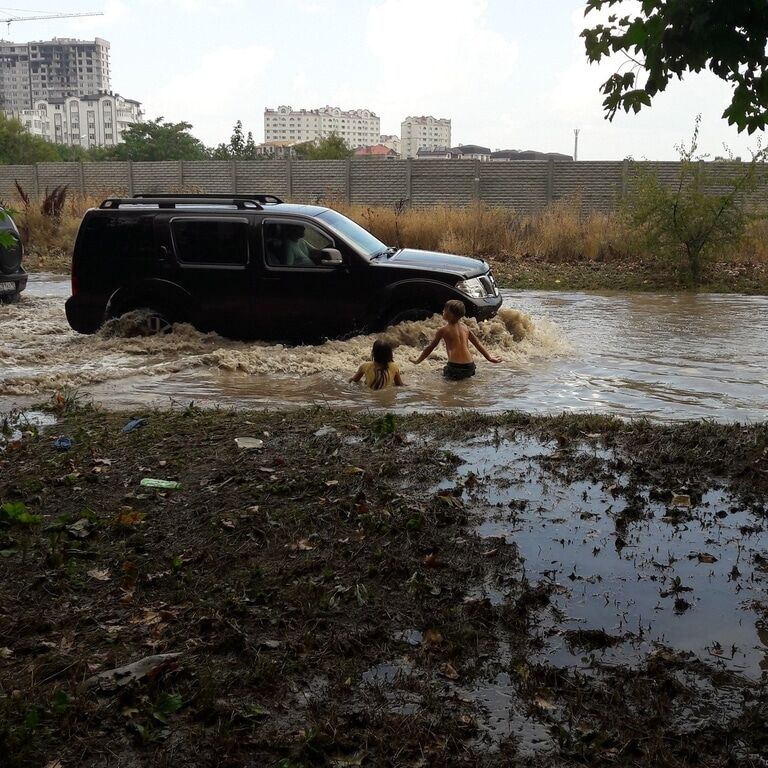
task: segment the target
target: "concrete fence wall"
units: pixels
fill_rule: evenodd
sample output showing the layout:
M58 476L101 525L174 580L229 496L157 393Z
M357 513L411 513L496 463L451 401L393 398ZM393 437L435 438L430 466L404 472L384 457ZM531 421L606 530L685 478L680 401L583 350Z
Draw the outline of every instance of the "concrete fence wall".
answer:
M668 185L678 184L681 164L674 162L584 161L576 162L530 161L491 163L467 160L390 161L354 160L330 161L269 160L259 161L205 161L40 163L35 165L0 165L0 200L10 204L17 198L16 181L28 195L38 197L60 184L69 185L70 190L99 197L182 191L208 193L264 193L299 202L334 200L366 205L407 205L425 207L443 204L464 206L480 201L530 214L556 201L578 197L585 210L609 211L616 206L631 184L633 175L642 169L653 172ZM726 181L744 169L745 163L718 162L705 164L713 189L727 189ZM760 186L756 203L768 203L768 186Z

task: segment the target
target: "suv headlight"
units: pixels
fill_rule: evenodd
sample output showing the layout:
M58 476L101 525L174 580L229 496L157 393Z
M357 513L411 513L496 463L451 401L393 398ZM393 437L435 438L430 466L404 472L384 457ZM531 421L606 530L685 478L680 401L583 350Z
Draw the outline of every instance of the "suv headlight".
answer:
M488 291L479 278L470 278L456 284L456 288L470 297L475 298L483 298L489 295Z

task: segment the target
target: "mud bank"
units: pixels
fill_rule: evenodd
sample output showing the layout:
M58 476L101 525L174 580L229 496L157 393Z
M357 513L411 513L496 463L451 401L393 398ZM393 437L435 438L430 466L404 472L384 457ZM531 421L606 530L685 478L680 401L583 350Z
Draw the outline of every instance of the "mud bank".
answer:
M126 415L78 408L60 397L53 404L57 424L7 419L5 432L20 428L0 458L0 763L15 768L55 762L80 766L135 765L330 765L391 766L761 765L768 746L767 523L768 427L695 423L661 426L596 417L478 416L361 416L325 409L279 412L144 411ZM180 483L175 491L143 487L147 477ZM263 445L251 451L238 450L234 437L258 438ZM64 435L73 441L69 450L57 450L53 440ZM142 426L123 432L130 415L146 419Z

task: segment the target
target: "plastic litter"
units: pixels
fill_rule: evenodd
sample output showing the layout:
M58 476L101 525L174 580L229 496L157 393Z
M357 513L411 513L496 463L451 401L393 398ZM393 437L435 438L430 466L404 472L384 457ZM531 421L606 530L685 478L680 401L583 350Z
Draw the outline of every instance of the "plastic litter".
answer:
M263 447L264 441L260 439L247 437L239 437L235 439L235 443L239 449L259 449Z
M146 423L146 419L142 418L132 418L122 427L121 432L126 433L138 428L143 427Z
M73 442L70 438L66 437L60 437L55 439L52 444L55 450L60 451L65 451L69 450L72 446Z
M174 490L178 489L182 486L179 482L152 478L143 478L140 482L141 486L145 487L169 490Z
M329 426L324 426L314 432L314 436L319 437L325 437L336 434L337 432L336 428Z

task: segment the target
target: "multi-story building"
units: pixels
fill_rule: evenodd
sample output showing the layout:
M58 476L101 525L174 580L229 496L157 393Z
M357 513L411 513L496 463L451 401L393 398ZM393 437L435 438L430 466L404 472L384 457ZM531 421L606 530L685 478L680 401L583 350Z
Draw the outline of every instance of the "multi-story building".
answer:
M379 139L379 143L395 152L395 154L399 156L401 151L401 142L400 138L396 135L381 135Z
M406 158L416 157L419 149L442 147L451 147L451 119L435 118L431 116L409 116L401 123L401 157Z
M36 101L87 95L110 90L109 42L99 38L89 41L55 37L52 41L36 41L20 44L0 40L0 108L4 110L16 110L33 109Z
M6 116L18 118L27 131L52 143L88 148L114 146L123 140L123 133L131 124L143 121L144 115L140 102L110 93L98 93L79 97L55 98L35 101L33 109L5 110Z
M343 138L350 148L378 143L380 135L380 118L369 109L361 109L345 111L331 106L310 110L295 110L290 106L283 105L274 110L266 108L264 114L264 143L276 141L288 141L300 143L319 140L335 134Z

